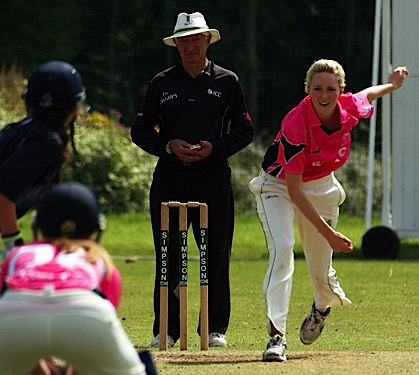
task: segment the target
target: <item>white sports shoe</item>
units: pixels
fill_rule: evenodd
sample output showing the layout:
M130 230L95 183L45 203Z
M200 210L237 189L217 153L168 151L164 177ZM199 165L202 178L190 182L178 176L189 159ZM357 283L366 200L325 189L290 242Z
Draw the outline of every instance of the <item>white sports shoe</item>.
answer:
M153 339L150 344L151 347L155 348L159 348L160 340L160 336L158 333ZM169 335L167 335L167 347L173 347L175 343L174 342L173 338Z
M330 313L330 306L325 312L321 312L316 309L314 302L312 308L310 312L303 322L300 331L300 339L302 343L308 345L314 343L320 335L324 327L327 315Z
M279 335L274 335L269 342L265 351L263 354L263 359L261 359L265 362L270 362L275 361L279 362L286 361L286 357L285 353L286 347L286 342L285 338Z
M226 338L227 337L223 334L215 332L213 332L209 334L209 347L226 347L228 344Z

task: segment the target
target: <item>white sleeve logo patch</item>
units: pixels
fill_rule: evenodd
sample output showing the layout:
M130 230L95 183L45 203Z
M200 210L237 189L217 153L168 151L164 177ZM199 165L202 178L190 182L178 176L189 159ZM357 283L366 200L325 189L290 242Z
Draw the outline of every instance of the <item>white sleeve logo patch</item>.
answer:
M207 91L208 94L212 96L214 96L220 98L221 98L222 94L222 92L214 90L210 88L208 88Z
M366 116L370 114L369 113L371 112L371 107L367 107L363 106L362 108L364 109L364 112Z

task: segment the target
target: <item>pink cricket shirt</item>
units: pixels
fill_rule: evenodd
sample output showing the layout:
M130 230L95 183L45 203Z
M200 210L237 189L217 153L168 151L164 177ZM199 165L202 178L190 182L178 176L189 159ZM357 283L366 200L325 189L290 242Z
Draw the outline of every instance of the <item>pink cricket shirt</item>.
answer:
M120 302L122 285L119 271L114 267L110 276L106 278L106 266L103 259L93 264L86 261L86 251L81 248L71 253L62 252L53 244L41 242L34 242L14 249L9 253L1 268L0 279L0 291L6 283L7 289L26 291L41 291L51 289L57 291L73 289L92 290L96 289L105 295L108 300L117 308Z
M301 175L304 182L318 179L328 175L342 166L349 157L351 141L350 131L358 124L360 118L369 118L373 113L374 108L368 101L365 95L360 93L355 94L347 93L341 95L338 100L341 127L333 132L326 132L313 107L310 96L305 97L299 104L287 114L281 123L281 127L265 156L263 163L263 169L268 173L278 178L285 178L284 171Z

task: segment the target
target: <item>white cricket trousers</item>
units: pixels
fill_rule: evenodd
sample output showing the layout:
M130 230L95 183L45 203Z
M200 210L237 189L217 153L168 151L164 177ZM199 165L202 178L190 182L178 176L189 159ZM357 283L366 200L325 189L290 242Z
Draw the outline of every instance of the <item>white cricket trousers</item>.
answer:
M0 375L24 375L29 373L39 359L54 356L64 359L73 365L78 375L146 375L145 368L118 319L114 307L109 301L90 291L56 292L51 295L39 293L6 291L0 299Z
M292 287L292 278L294 270L294 255L293 250L295 242L294 221L296 221L301 240L314 294L314 301L317 309L324 311L329 307L339 305L350 305L351 301L347 298L338 281L336 273L332 265L332 256L333 252L328 242L294 205L289 195L285 180L279 179L262 171L260 175L250 181L249 187L255 197L257 208L257 212L263 228L269 253L269 262L263 285L263 289L267 306L267 317L278 331L286 335L286 326ZM317 180L303 183L305 193L320 214L332 227L336 228L339 212L339 205L343 203L346 197L344 189L332 174ZM268 333L270 334L270 327L268 323Z

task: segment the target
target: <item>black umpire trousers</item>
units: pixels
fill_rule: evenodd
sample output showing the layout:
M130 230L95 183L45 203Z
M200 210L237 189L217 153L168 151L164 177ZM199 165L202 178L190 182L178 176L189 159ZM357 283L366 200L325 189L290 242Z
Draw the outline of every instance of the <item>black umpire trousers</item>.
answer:
M228 327L231 309L230 294L229 268L234 227L234 201L231 180L231 171L226 159L211 160L195 165L185 165L179 161L160 158L153 175L153 179L150 191L150 210L156 256L156 265L154 295L154 308L155 318L153 326L154 337L159 332L160 288L160 269L158 260L160 256L160 234L161 216L160 211L162 202L175 201L183 202L196 201L208 204L208 268L209 332L225 333ZM168 333L176 342L180 336L178 287L179 281L179 274L178 209L170 209L169 224L169 262ZM195 239L199 239L199 208L193 208L188 211L188 222L192 227ZM199 335L199 321L197 331Z

